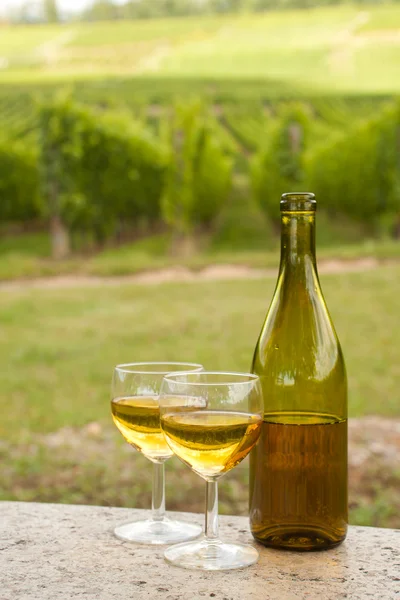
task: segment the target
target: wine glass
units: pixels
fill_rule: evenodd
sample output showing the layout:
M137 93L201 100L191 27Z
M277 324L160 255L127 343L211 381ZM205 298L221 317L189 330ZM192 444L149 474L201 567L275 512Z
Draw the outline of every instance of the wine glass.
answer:
M160 427L160 415L158 399L163 377L173 371L200 372L203 368L200 364L169 362L165 363L157 362L145 363L117 364L113 373L111 408L113 421L127 442L153 462L152 514L151 518L120 525L115 528L114 532L117 537L125 541L149 544L171 544L192 539L200 535L202 529L198 525L167 519L165 512L165 473L164 462L174 454L167 444Z
M239 568L254 564L258 558L258 551L250 545L223 543L218 536L218 479L244 459L256 443L261 431L263 408L262 392L258 376L250 374L212 372L204 371L196 373L174 373L166 376L161 387L160 398L161 427L170 448L181 460L206 481L206 506L205 537L190 543L182 543L167 549L164 554L167 561L179 567L207 570L222 570Z

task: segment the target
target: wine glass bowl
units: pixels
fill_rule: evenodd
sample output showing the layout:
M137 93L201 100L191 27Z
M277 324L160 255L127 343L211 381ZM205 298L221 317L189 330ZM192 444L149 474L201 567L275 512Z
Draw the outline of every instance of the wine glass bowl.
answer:
M258 560L258 553L253 547L240 544L225 544L218 539L217 484L218 479L244 459L257 442L261 429L263 410L262 390L257 375L232 373L210 372L203 371L198 373L176 373L168 375L164 378L159 400L160 404L161 426L168 444L172 451L187 465L207 482L207 509L205 538L201 540L177 545L166 550L165 557L171 563L182 567L207 570L221 570L239 568L252 564Z
M125 541L150 544L171 544L195 538L201 533L201 528L194 524L172 521L165 516L164 462L173 454L165 439L160 426L159 392L164 376L172 372L186 371L191 372L199 372L204 368L197 363L154 362L150 363L132 363L118 365L113 371L111 409L113 421L126 441L153 463L153 481L152 514L150 519L124 524L117 527L114 532L117 537Z

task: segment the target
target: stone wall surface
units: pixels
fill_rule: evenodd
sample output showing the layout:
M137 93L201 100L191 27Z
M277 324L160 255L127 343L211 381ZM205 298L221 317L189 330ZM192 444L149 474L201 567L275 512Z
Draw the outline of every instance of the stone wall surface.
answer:
M302 553L276 551L259 546L261 560L255 565L244 570L225 572L206 572L190 571L170 566L164 561L162 547L141 546L122 542L115 538L112 531L115 524L146 517L146 511L102 507L9 502L0 502L0 600L199 600L210 598L217 600L360 600L368 599L400 600L400 530L350 527L347 539L341 546L329 551ZM221 517L221 537L227 540L253 543L246 517ZM179 514L182 520L202 522L202 515Z

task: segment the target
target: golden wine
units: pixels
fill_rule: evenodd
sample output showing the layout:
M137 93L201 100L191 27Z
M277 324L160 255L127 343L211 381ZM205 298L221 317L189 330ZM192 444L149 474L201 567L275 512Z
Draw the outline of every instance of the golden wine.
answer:
M254 450L255 457L250 506L253 536L266 545L303 550L328 547L337 543L345 537L347 525L347 420L339 420L328 415L293 413L265 414L259 443Z
M168 413L162 416L162 428L170 446L176 455L196 472L206 479L214 479L233 468L245 458L256 442L260 434L262 420L260 416L239 412L198 410L190 413Z
M313 193L283 194L281 205L281 263L275 292L255 350L252 369L260 378L264 399L264 418L261 440L250 459L250 518L252 533L257 540L269 546L306 550L335 546L345 538L347 513L347 376L341 348L322 293L318 276L315 253L315 217L316 203Z
M111 401L112 414L114 422L122 434L126 441L150 459L157 460L164 460L172 456L172 452L165 440L160 424L160 411L157 397L151 397L137 396L133 397L117 398Z

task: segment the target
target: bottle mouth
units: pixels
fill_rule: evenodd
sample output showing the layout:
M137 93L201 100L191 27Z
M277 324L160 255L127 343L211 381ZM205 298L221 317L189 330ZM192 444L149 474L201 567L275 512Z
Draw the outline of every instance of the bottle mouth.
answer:
M280 210L283 212L316 212L316 205L315 194L308 192L294 192L292 193L284 193L281 198L280 205Z

